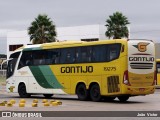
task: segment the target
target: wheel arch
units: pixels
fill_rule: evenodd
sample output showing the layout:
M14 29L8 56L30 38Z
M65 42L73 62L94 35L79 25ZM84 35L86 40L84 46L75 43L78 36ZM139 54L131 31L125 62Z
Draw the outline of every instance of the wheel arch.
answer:
M97 82L91 82L89 85L89 89L94 85L96 84L99 85L99 86L101 90L100 84Z
M26 88L26 91L28 91L27 87L25 82L21 82L18 84L17 91L18 91L20 85L24 84Z

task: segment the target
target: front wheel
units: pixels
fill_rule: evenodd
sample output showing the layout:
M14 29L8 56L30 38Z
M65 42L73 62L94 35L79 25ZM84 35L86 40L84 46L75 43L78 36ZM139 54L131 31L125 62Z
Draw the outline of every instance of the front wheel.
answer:
M92 100L93 101L97 102L101 100L100 88L98 84L95 84L91 86L90 92L90 96Z
M121 101L119 102L126 102L129 98L129 96L120 96L117 98Z
M25 84L23 83L19 85L18 88L18 92L20 97L23 98L27 98L31 96L31 95L27 93Z

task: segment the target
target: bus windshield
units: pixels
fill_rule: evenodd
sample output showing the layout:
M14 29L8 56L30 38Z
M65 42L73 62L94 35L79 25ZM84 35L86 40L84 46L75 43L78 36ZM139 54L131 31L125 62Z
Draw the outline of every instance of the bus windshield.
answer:
M18 52L11 54L11 55L9 59L11 60L8 61L7 72L7 78L8 78L13 75L14 71L17 61L17 60L19 56L20 52Z

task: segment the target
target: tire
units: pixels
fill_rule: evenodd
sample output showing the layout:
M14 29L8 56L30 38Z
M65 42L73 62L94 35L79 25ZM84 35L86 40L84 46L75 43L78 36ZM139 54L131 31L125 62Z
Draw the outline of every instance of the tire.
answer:
M126 102L129 98L129 96L119 96L118 98L120 102Z
M89 93L87 89L86 88L85 84L79 84L76 89L76 93L78 97L79 100L84 101L89 100Z
M91 86L90 91L90 96L91 100L97 102L101 100L100 88L98 84L95 84Z
M19 85L18 88L18 92L20 97L23 98L27 98L31 96L31 95L27 93L25 84L23 83Z
M51 98L53 95L54 94L43 94L45 98Z

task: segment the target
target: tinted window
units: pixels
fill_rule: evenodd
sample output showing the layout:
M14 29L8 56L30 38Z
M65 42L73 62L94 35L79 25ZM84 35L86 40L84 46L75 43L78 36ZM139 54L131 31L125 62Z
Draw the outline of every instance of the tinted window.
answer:
M160 63L157 63L157 72L160 73Z
M94 62L103 62L108 61L108 45L99 45L97 46L93 46L92 60Z
M65 64L69 63L67 64L74 63L75 63L76 59L76 57L75 48L63 48L65 49L61 49L61 52L60 63L64 64L63 63Z
M100 62L108 62L114 60L118 58L120 53L121 44L109 44L105 45L99 45L87 46L79 47L65 48L55 49L45 50L41 50L27 51L23 52L18 68L25 67L23 66L38 65L42 65L59 64L64 64L81 63Z
M29 51L22 52L22 55L19 63L18 68L19 69L25 66L28 66L33 65L33 61L32 52L30 51Z
M41 65L46 65L55 64L59 63L59 58L60 54L58 49L57 51L56 49L54 50L42 50L28 51L24 51L22 54L22 56L19 63L18 69L19 69L25 66Z
M108 51L109 53L109 61L111 61L117 59L119 57L121 45L119 44L112 44L114 45L109 45Z
M85 47L81 47L81 52L79 53L80 55L80 62L91 62L92 58L91 59L92 55L92 47L87 46Z
M58 64L59 62L60 54L60 50L56 49L52 49L54 50L47 50L46 53L45 60L45 64Z

